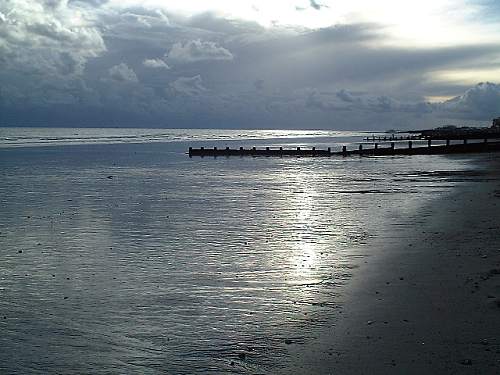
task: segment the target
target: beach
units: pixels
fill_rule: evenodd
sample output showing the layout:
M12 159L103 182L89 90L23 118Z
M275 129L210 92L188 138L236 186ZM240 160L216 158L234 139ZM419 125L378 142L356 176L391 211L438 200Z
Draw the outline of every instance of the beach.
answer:
M376 255L362 262L346 291L346 298L341 317L322 333L319 339L305 350L298 351L296 364L282 373L314 374L497 374L500 367L500 326L498 322L500 311L500 254L498 242L500 196L499 163L493 156L475 161L482 172L444 198L422 207L411 219L411 223L392 237L377 239L373 245L381 249Z
M3 261L0 267L0 346L0 371L11 374L84 373L272 374L383 373L494 373L498 352L498 313L497 188L498 180L495 155L323 158L189 158L186 154L189 145L235 146L274 145L309 147L323 143L339 148L343 142L355 142L360 135L342 134L277 138L256 132L256 137L218 131L189 134L197 141L173 140L181 135L167 134L173 141L158 141L143 129L144 143L129 143L128 132L115 130L111 142L108 130L88 132L47 130L39 137L8 136L9 147L0 149L0 250Z

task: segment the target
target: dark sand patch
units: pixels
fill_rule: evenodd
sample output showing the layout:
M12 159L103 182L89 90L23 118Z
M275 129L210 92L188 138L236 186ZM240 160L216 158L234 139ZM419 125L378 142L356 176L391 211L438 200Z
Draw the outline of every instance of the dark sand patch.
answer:
M413 226L399 226L395 238L377 241L378 253L362 263L346 292L345 304L340 318L311 345L295 348L293 366L282 372L289 374L498 374L500 369L500 211L498 162L492 162L488 180L469 181L445 199L438 200L415 217Z

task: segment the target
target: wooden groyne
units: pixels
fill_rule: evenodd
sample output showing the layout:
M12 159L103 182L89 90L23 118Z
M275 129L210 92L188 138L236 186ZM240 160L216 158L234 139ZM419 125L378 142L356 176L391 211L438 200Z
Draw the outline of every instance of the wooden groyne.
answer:
M260 156L271 157L324 157L341 156L345 157L358 155L363 156L416 155L445 154L477 153L484 152L500 152L500 141L489 141L486 139L482 142L471 143L466 140L459 144L452 144L448 139L445 144L432 145L432 140L428 140L426 145L415 147L412 141L408 141L405 147L395 147L395 143L391 142L389 146L380 147L380 145L376 143L367 147L367 145L359 144L357 149L349 150L344 145L340 151L334 151L330 148L326 149L306 148L308 149L298 147L293 149L273 148L268 147L264 148L246 148L232 149L228 147L224 148L194 148L190 147L188 153L189 157L197 156L201 157L236 156L249 156L256 157Z
M393 141L414 140L420 140L425 139L421 134L417 135L397 136L393 134L389 136L380 136L382 135L375 136L375 135L364 137L364 140L368 142L383 141Z

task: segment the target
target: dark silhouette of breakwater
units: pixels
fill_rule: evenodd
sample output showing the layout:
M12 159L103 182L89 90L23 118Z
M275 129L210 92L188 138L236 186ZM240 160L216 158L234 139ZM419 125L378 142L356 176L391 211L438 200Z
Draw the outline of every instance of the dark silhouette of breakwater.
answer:
M348 150L346 145L339 151L334 151L330 148L326 149L317 149L314 147L306 149L298 147L293 149L275 148L265 147L267 148L246 148L232 149L228 147L224 148L194 148L190 147L188 153L189 157L197 156L201 157L236 156L249 156L256 157L260 156L271 157L324 157L341 156L345 157L358 155L365 156L415 155L452 154L490 152L500 152L500 141L489 141L485 139L481 142L470 143L466 138L460 144L452 143L447 139L445 144L433 145L430 138L424 146L415 146L412 141L408 141L404 147L395 147L395 143L391 142L389 146L382 146L377 143L371 145L359 144L357 149Z

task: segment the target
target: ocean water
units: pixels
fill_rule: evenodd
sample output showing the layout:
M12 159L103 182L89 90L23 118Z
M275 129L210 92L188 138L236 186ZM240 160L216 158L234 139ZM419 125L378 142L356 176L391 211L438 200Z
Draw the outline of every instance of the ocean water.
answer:
M13 374L219 374L223 373L262 374L287 366L291 346L306 346L322 330L333 324L342 308L342 292L359 262L381 249L374 245L379 237L397 238L398 227L415 224L407 218L420 207L449 194L454 187L480 175L470 156L357 157L349 158L188 158L187 147L264 146L339 147L360 141L366 133L310 131L260 131L124 129L58 129L0 128L0 373Z

